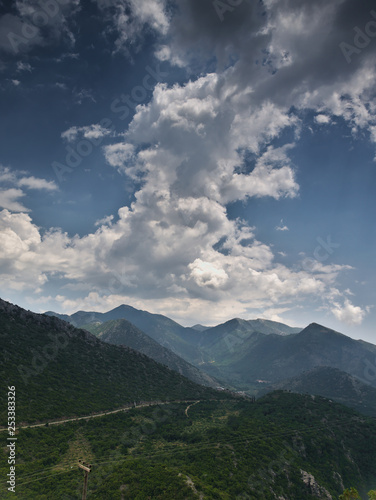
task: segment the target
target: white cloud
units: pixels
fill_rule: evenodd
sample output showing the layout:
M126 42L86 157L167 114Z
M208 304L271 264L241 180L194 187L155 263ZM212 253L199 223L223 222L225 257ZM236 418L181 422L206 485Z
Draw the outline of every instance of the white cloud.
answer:
M23 171L12 170L8 167L4 167L0 164L0 182L4 184L8 184L13 185L17 187L25 187L29 189L39 189L53 191L59 189L54 181L48 181L41 178L37 178L33 176L26 176L27 172Z
M172 52L171 48L167 45L161 45L161 46L157 48L154 54L156 58L163 62L168 61L173 65L180 67L184 67L185 63L184 60L180 59L178 55L172 53Z
M61 137L69 142L71 142L75 141L77 137L79 132L79 128L75 126L73 126L61 133Z
M107 162L113 167L117 167L121 170L129 171L129 161L133 158L135 149L133 145L128 143L116 143L118 144L109 145L104 147L105 157Z
M289 230L288 226L285 225L283 221L283 219L281 219L280 224L274 228L278 231L289 231Z
M18 186L23 187L30 189L44 190L51 191L55 191L59 189L54 181L47 181L44 179L36 178L33 176L29 176L31 177L24 177L20 178L17 182Z
M301 123L296 110L314 110L317 123L330 123L334 116L341 116L355 129L368 128L374 138L375 105L372 92L376 73L372 59L365 52L351 71L337 47L343 36L336 23L343 1L281 2L242 2L231 14L232 18L221 25L210 2L178 1L182 14L171 19L166 15L166 2L155 0L136 1L98 0L98 4L111 19L116 51L127 50L130 44L137 50L141 32L146 28L159 35L156 55L161 60L182 66L184 62L203 69L201 76L181 85L156 85L150 102L138 107L122 142L104 147L107 163L139 182L132 206L120 208L117 219L108 217L97 222L97 232L81 237L70 238L61 231L41 232L27 215L3 212L5 244L0 262L0 273L16 286L33 289L36 283L63 284L73 297L58 296L55 300L66 309L108 309L123 302L179 318L216 321L243 314L252 309L267 309L273 318L302 302L324 302L339 320L359 324L365 311L345 300L343 307L338 303L344 296L335 286L338 275L350 266L313 262L309 269L291 269L275 262L273 248L257 240L255 230L242 221L229 219L227 204L253 197L293 198L300 192L290 155L293 142L273 144L284 132L298 141ZM80 137L98 139L110 133L97 124L86 127L71 127L61 135L70 143ZM217 57L217 72L206 73L207 61ZM81 92L76 98L94 99L90 93ZM23 193L13 193L14 204ZM81 294L87 297L74 298L74 290ZM288 230L282 223L275 229Z
M24 191L19 188L53 191L59 190L54 181L50 181L32 176L26 176L24 172L20 172L0 165L0 182L3 187L0 191L0 207L6 209L17 212L29 212L30 210L23 205L19 200L26 196Z
M112 215L108 216L107 216L95 222L95 226L110 225L111 225L111 223L114 218L114 216Z
M9 188L11 189L0 190L0 207L13 211L18 212L25 212L30 211L21 204L18 200L25 195L22 190L13 188Z
M205 262L198 258L187 267L190 269L190 277L196 282L198 286L203 287L216 288L220 288L224 286L229 278L225 271L217 265L213 263L209 262Z
M115 43L115 52L122 51L128 53L130 46L137 46L145 35L145 32L151 31L160 35L164 35L168 32L169 20L166 11L166 0L126 0L122 1L116 0L97 0L98 5L112 22L111 34L116 32L117 36Z
M91 124L93 125L79 127L73 126L61 133L61 137L70 143L76 141L80 135L81 136L87 139L92 140L100 139L107 136L111 136L111 130L106 128L99 124Z
M367 311L358 306L354 306L348 299L346 299L343 306L337 303L334 303L334 306L331 311L338 320L349 325L357 325L361 324L367 312Z
M331 118L328 116L323 114L319 114L315 116L314 119L317 124L330 124L331 122Z

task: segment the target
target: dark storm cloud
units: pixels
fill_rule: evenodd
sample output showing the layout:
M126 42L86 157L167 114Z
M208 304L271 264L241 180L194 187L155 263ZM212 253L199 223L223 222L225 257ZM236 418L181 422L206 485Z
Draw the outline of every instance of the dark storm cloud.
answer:
M243 0L239 5L233 7L227 4L229 9L224 11L222 5L227 2L216 3L211 0L178 0L178 6L179 10L177 15L173 17L171 24L171 33L174 40L175 47L183 52L188 52L191 57L196 59L201 57L203 61L215 54L220 65L226 65L232 57L236 57L246 47L249 54L254 57L267 42L267 38L259 32L266 21L265 10L260 2Z
M257 100L270 98L279 105L293 104L298 94L345 81L365 64L374 65L373 56L376 43L376 4L370 0L362 2L355 0L312 0L308 1L294 0L265 0L261 2L244 0L236 6L234 2L220 2L196 0L179 0L179 14L172 18L170 31L173 41L173 52L186 62L190 61L196 69L199 60L204 67L208 60L208 54L215 54L221 70L226 64L234 64L233 83L241 87L252 86ZM217 11L221 5L228 5L228 10ZM371 36L366 36L367 27Z
M289 102L293 104L298 94L306 91L311 92L323 86L339 86L344 82L348 81L358 70L366 65L374 66L374 59L376 40L366 36L362 42L362 48L358 48L362 35L356 35L364 32L368 23L373 22L376 28L376 20L371 13L374 2L368 1L359 3L355 0L328 3L324 0L305 2L294 0L286 0L278 3L277 9L272 11L270 23L275 23L275 42L280 53L292 51L292 64L278 68L274 77L266 82L262 81L257 90L258 97L263 98L273 95L273 101L282 104ZM297 20L302 19L311 20L311 31L309 24L304 23L304 29L300 32L294 32L295 26L291 25L291 32L289 37L282 36L278 38L278 28L281 22L286 19ZM248 81L250 68L246 64L238 67L238 80ZM272 67L276 62L271 55Z

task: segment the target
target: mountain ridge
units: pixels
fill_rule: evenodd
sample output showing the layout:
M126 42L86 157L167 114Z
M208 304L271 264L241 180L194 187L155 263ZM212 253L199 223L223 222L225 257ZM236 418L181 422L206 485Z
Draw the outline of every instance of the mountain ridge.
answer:
M216 387L220 384L211 377L186 361L168 349L164 347L132 324L129 321L123 319L111 320L104 323L83 326L100 339L115 345L124 345L144 354L158 362L183 375L197 383L212 387Z
M80 416L95 412L115 409L134 401L168 399L195 399L217 397L219 393L213 389L199 385L139 352L127 347L120 347L103 342L86 330L76 328L72 325L58 318L30 312L6 302L0 299L0 374L4 383L17 389L17 409L18 423L38 421L63 416ZM1 417L5 420L5 391L0 395L1 407L0 411ZM231 397L221 392L221 397Z

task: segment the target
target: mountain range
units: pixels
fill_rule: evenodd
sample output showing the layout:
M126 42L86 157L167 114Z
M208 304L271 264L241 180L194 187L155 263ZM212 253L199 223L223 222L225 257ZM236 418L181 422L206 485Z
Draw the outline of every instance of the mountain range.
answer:
M251 321L235 319L215 327L195 329L181 329L182 346L188 344L198 349L206 361L200 367L214 365L220 373L234 378L226 364L226 352L229 365L240 376L269 392L256 400L217 390L196 383L177 372L189 369L192 377L201 373L125 319L91 320L79 327L50 315L36 314L0 300L0 374L5 386L16 386L17 444L17 494L8 493L5 481L0 484L0 497L6 499L80 498L82 493L82 470L77 468L78 458L94 464L90 475L88 495L92 498L156 498L165 500L254 498L258 500L279 499L302 500L336 499L348 487L355 486L365 500L368 489L375 488L376 432L375 416L376 390L359 379L372 382L370 364L375 356L375 345L353 339L314 323L297 332L284 325L258 320ZM0 452L0 473L5 479L9 469L7 462L6 432L1 432L5 442ZM0 394L0 419L6 423L6 391ZM356 377L343 370L319 363L336 363L355 373ZM332 400L337 400L360 411L363 415ZM255 375L269 377L270 381L254 379ZM91 419L81 421L75 417L86 415ZM34 428L29 424L39 422L44 424ZM80 313L83 322L89 313ZM162 365L150 356L160 358Z
M121 319L116 320L111 320L104 323L92 323L83 327L102 340L115 345L124 345L144 354L149 357L199 384L215 387L218 386L218 382L207 374L189 363L179 356L167 348L157 342L127 320Z
M85 415L97 412L114 409L141 400L156 400L189 399L217 397L218 392L210 388L197 384L136 350L123 346L117 346L104 342L85 330L79 329L68 323L55 317L32 313L0 299L0 376L4 386L15 386L17 391L17 421L29 423L59 416ZM2 421L5 421L6 392L2 391L0 395Z
M324 326L313 323L304 328L294 328L284 324L263 319L249 320L234 318L222 324L211 327L196 325L191 328L184 327L167 317L138 310L132 307L124 305L106 313L86 312L80 311L70 316L58 316L76 325L93 331L93 324L97 335L106 330L106 321L125 319L161 345L200 370L219 381L221 385L237 390L243 390L254 395L264 391L265 386L281 383L318 367L334 368L354 377L365 384L376 386L376 346L361 340L355 340ZM160 360L152 354L157 345L151 346L149 340L148 355ZM125 337L121 341L118 327L116 343L122 342L127 344ZM48 312L50 316L56 313Z

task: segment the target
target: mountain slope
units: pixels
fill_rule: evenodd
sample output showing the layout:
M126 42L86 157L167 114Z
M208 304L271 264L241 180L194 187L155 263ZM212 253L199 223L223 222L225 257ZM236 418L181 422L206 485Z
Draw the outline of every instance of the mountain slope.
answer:
M201 367L202 363L210 363L214 358L229 361L229 354L233 351L243 353L243 347L235 347L247 340L255 333L289 335L299 332L301 328L293 328L281 323L261 319L251 320L233 319L223 324L212 327L206 327L199 325L189 328L183 327L168 317L139 310L127 305L122 305L112 310L104 313L78 311L70 316L62 315L49 311L46 315L53 315L70 322L75 326L82 327L91 324L103 323L112 320L125 319L134 325L160 344L196 366Z
M103 342L87 331L77 329L71 325L56 318L32 313L4 301L0 300L0 374L4 385L16 386L18 423L75 415L86 415L94 412L116 408L136 400L175 399L216 397L218 393L211 389L200 386L140 353L129 348L116 346ZM1 413L2 421L5 421L5 390L0 395Z
M261 337L250 353L246 354L238 364L238 368L248 373L248 376L254 376L273 381L279 381L292 377L317 366L327 366L336 368L363 379L367 359L374 360L368 347L364 344L340 333L320 325L312 323L301 332L295 335L284 337L273 335Z
M222 380L232 384L237 387L252 386L260 379L273 384L297 376L305 371L310 370L318 366L326 366L338 369L376 385L375 375L367 372L368 367L374 366L374 346L361 341L357 341L335 331L313 323L299 333L286 336L273 334L267 335L259 333L255 333L243 341L239 336L234 336L235 340L228 343L229 356L221 356L204 365L202 369Z
M105 313L78 311L70 316L62 315L49 311L44 314L59 317L78 327L86 326L91 323L104 323L111 320L125 319L130 322L160 344L169 349L187 361L194 364L200 362L201 356L199 349L186 340L192 335L198 335L197 331L193 329L184 327L167 317L162 315L150 313L146 311L139 310L127 305L122 305L114 309Z
M273 385L266 390L290 390L297 393L305 393L322 396L352 408L364 414L376 417L376 388L365 384L358 379L338 369L329 367L322 366L303 373L295 377Z
M168 349L162 346L131 323L123 319L107 321L102 324L94 324L83 326L97 337L106 342L116 345L124 345L144 354L147 356L177 372L193 381L200 384L214 387L218 386L218 382L208 375L202 372L192 365Z
M259 334L269 335L274 334L284 336L300 332L301 328L292 328L287 325L267 320L258 319L254 320L245 320L238 318L234 318L222 324L206 329L199 335L191 336L192 341L205 353L206 357L218 361L229 362L232 357L236 358L238 354L242 355L248 341L251 340L251 345L253 342L252 336Z

